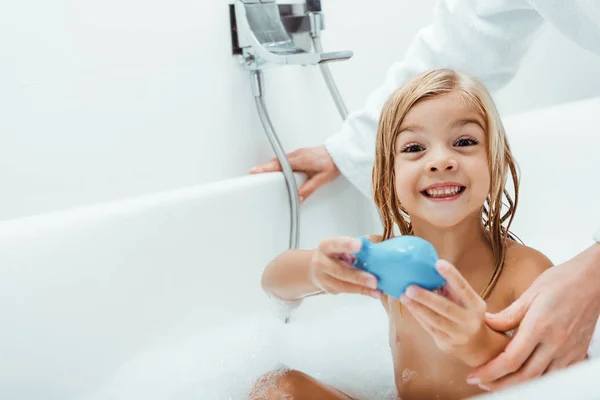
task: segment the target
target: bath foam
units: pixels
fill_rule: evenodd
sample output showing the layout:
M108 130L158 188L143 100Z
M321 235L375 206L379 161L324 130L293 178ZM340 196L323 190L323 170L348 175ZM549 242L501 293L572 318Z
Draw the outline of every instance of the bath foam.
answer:
M148 351L129 361L99 390L83 399L85 400L126 399L138 398L162 400L207 399L214 400L245 399L256 380L265 373L275 370L282 373L288 369L297 369L339 389L358 400L369 399L396 400L392 361L389 347L387 315L378 301L360 296L340 295L336 296L321 296L305 299L302 306L294 311L292 322L286 325L275 315L267 311L249 316L205 332L184 343L163 346ZM589 352L594 359L600 356L600 320ZM404 370L402 380L418 379L418 371Z
M257 378L273 370L282 373L288 369L297 369L341 390L356 399L396 400L393 367L389 346L387 317L380 303L372 299L358 296L340 295L305 299L303 306L296 310L291 324L285 324L270 312L258 313L205 332L184 343L165 346L148 351L125 364L111 380L99 390L84 399L91 400L144 398L149 399L209 399L213 400L245 399ZM402 380L418 379L418 371L404 370ZM600 356L598 340L592 343L590 354L594 357Z
M394 379L393 364L389 344L389 324L386 312L379 301L363 296L341 295L310 298L305 299L303 307L299 308L294 316L294 322L284 326L281 342L281 360L287 367L299 370L357 399L375 399L392 400L397 398ZM327 310L320 312L316 309Z
M202 333L186 342L158 347L139 355L122 366L112 379L96 392L84 399L89 400L112 399L116 400L137 398L162 400L205 399L216 400L245 399L255 381L262 375L280 366L277 351L277 327L283 324L273 316L266 312L262 314L255 314Z
M591 340L590 346L588 354L592 359L596 359L600 358L600 318L599 318L596 325L595 332Z
M207 399L214 400L245 399L258 378L270 371L276 370L297 369L341 390L357 399L396 400L392 361L389 348L387 316L380 303L374 299L336 296L321 296L304 300L303 306L299 308L290 324L284 324L270 312L258 313L205 332L184 343L168 345L150 350L127 362L108 383L84 399L91 400L144 398L160 400Z

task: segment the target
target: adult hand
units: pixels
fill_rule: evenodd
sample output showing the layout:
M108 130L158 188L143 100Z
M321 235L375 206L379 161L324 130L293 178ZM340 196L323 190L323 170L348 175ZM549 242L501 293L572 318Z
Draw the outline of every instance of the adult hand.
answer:
M538 377L546 373L561 369L585 359L600 312L600 243L596 243L574 258L562 264L546 270L516 302L496 315L486 314L486 323L493 329L505 332L518 327L518 332L500 355L485 365L476 369L466 380L471 384L477 384L485 390L497 390Z
M298 193L301 203L310 196L314 191L338 177L340 172L325 147L326 146L317 146L319 147L302 148L286 154L293 171L306 173L309 179L299 188ZM268 163L254 167L249 171L252 174L281 171L282 169L278 160L275 158Z

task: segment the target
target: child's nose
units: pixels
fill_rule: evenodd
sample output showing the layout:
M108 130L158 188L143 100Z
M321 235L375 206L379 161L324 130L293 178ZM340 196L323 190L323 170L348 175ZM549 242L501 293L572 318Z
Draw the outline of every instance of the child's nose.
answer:
M445 170L446 171L456 170L458 166L457 162L454 158L448 157L442 157L434 160L430 163L428 167L429 171L433 172Z

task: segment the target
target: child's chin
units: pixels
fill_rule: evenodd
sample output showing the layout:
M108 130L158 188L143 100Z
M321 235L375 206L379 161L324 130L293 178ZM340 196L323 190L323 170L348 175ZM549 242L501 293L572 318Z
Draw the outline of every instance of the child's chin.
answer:
M447 215L443 216L440 216L440 218L430 218L427 222L434 227L440 229L450 229L458 225L459 223L465 219L463 217L457 218L455 215L451 218Z

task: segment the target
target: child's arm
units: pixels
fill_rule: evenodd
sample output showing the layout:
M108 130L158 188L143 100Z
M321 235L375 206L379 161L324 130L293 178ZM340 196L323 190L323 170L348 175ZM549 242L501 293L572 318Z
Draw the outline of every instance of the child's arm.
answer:
M460 358L468 365L472 367L477 367L483 365L493 359L503 351L511 340L506 334L495 331L485 324L482 324L479 331L473 338L472 342L461 351Z
M345 237L322 240L318 248L310 251L302 250L287 250L268 264L263 273L262 280L262 286L265 291L283 300L292 301L300 299L308 295L325 292L333 294L344 293L357 293L371 296L377 298L381 298L381 293L376 290L377 280L373 275L355 268L350 265L351 254L360 250L361 244L360 240Z
M440 349L456 356L470 366L475 367L482 365L494 358L504 350L510 340L506 334L494 331L484 323L486 304L456 269L451 264L441 261L438 265L438 271L447 281L451 292L449 296L452 300L417 287L410 288L402 299L415 318L433 337ZM515 257L521 261L514 266L515 275L520 275L514 280L520 282L517 290L525 290L532 281L544 270L551 266L551 262L540 253L534 254L528 253L528 257Z
M512 251L508 255L514 262L510 271L504 271L510 274L512 290L513 288L512 297L513 301L521 296L544 271L553 266L553 263L542 253L528 247L515 245L511 249ZM485 364L496 357L504 350L511 339L504 333L495 331L487 325L483 323L481 333L481 338L478 342L480 347L474 350L472 362L468 364L477 367Z
M315 250L287 250L278 256L269 263L263 272L261 283L263 289L268 293L274 294L277 298L288 301L292 301L300 299L309 294L324 292L315 285L309 275L309 267Z

